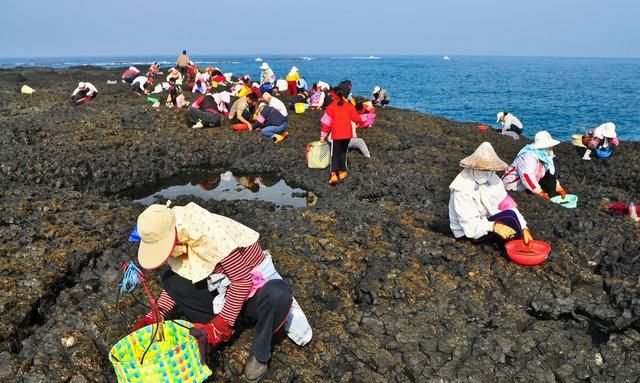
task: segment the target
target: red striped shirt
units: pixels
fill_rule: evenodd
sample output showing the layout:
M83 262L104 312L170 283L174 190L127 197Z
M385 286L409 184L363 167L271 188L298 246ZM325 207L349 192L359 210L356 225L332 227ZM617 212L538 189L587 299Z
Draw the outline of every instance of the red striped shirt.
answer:
M258 242L244 248L237 248L220 262L216 266L213 273L219 273L224 274L230 279L231 283L226 292L225 302L219 315L231 326L234 325L237 318L250 292L252 286L251 271L264 260L264 254ZM157 302L163 318L175 307L175 302L171 296L163 289ZM150 319L154 319L152 313L150 312L145 316Z
M219 315L224 319L232 326L237 318L250 292L252 286L251 271L265 259L261 247L257 241L254 244L245 248L238 248L216 265L213 273L220 273L224 274L230 279L231 283L226 292L225 302Z

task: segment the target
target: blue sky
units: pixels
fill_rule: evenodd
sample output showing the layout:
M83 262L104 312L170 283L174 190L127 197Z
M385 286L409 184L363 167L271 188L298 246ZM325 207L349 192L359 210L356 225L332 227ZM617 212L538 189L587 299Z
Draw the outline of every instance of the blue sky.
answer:
M640 57L640 45L635 41L640 35L640 0L394 0L390 1L328 0L313 2L296 0L256 1L252 0L184 2L173 0L102 0L20 0L3 3L3 19L0 25L0 57L33 56L88 56L177 54L184 48L191 54L234 55L313 54L421 54L529 56L635 57ZM187 4L196 5L191 11L186 8Z

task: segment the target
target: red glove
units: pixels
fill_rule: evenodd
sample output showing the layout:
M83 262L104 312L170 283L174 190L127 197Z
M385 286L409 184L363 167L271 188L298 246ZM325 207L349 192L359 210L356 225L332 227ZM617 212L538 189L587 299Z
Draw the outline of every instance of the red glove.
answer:
M555 191L563 198L561 199L566 199L567 194L566 190L562 187L560 187Z
M203 330L207 333L207 339L208 343L216 347L221 343L228 341L235 331L229 327L229 325L220 315L216 315L212 321L206 324L194 323L194 326Z
M130 331L132 333L148 325L154 324L155 320L146 316L142 316L144 317L139 318L132 327Z

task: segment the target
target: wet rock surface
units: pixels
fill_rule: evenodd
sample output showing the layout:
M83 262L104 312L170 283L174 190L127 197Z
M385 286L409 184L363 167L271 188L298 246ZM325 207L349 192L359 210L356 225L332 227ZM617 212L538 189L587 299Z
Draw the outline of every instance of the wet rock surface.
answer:
M455 242L448 228L448 185L459 171L458 161L471 153L482 141L489 140L508 163L524 143L490 132L480 132L472 125L393 108L380 110L375 128L357 132L368 142L373 158L349 154L349 179L335 187L327 185L327 171L305 168L305 144L318 138L320 111L290 116L290 137L276 145L252 132L235 133L229 127L189 130L186 112L151 108L145 98L131 95L124 84L106 85L107 80L118 78L119 72L90 68L74 68L66 70L32 69L0 71L0 170L1 176L0 237L0 380L10 382L115 382L115 376L108 360L109 347L127 333L134 320L146 311L141 291L117 298L120 265L134 256L137 248L126 239L142 207L119 195L127 189L152 183L194 168L277 174L289 184L315 193L318 202L309 209L276 209L273 204L257 201L203 201L184 196L173 202L182 205L194 200L213 212L227 215L259 231L263 247L271 250L280 273L293 286L314 330L314 340L302 349L283 336L276 342L267 381L282 382L495 382L629 382L638 380L640 352L640 238L638 228L624 218L611 216L598 209L604 198L626 202L640 196L640 144L625 142L611 160L583 162L573 146L562 144L556 150L561 183L580 198L578 210L563 209L522 192L514 195L535 236L553 244L550 260L538 267L523 267L509 261L499 245ZM234 343L212 354L209 361L214 373L210 381L240 381L253 330L245 329ZM92 81L101 93L92 104L74 107L66 100L78 81ZM38 92L30 96L18 94L15 86L26 82Z

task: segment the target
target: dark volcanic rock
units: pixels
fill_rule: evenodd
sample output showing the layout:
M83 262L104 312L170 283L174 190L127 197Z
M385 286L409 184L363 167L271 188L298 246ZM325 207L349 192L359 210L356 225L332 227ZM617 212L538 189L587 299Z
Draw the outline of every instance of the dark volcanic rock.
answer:
M274 174L319 197L314 207L306 209L277 209L270 203L255 201L206 202L189 197L177 198L179 205L194 200L213 212L232 217L261 232L261 245L271 250L280 273L291 284L314 329L314 341L301 349L282 336L276 343L268 377L271 381L402 382L474 381L569 382L577 381L624 382L637 380L639 369L640 325L640 241L637 228L622 218L607 215L598 208L603 199L629 201L640 195L640 144L623 142L617 155L606 161L583 162L573 147L562 143L557 149L560 177L568 190L581 196L578 210L563 209L523 193L514 195L535 236L553 244L552 257L540 267L522 267L510 262L498 245L454 242L448 228L448 185L460 170L457 164L484 140L489 140L508 163L523 144L491 132L479 132L474 126L391 107L380 111L376 127L358 132L369 143L373 159L351 154L349 179L336 187L327 186L327 172L308 169L304 163L305 144L318 138L320 112L290 115L290 137L277 146L253 133L235 133L226 125L218 129L189 130L185 111L152 110L144 97L132 96L124 84L106 85L106 80L118 78L120 72L76 67L68 70L30 69L0 70L0 169L2 186L0 210L0 380L23 382L112 382L116 380L107 356L110 348L145 310L141 292L116 299L120 264L134 256L137 248L125 240L142 207L119 195L128 188L155 183L193 169L229 170L249 174ZM214 381L238 381L250 349L252 330L247 329L230 345L210 355ZM66 98L80 80L92 81L101 92L95 102L75 109ZM15 92L16 83L27 83L38 91L29 97Z

